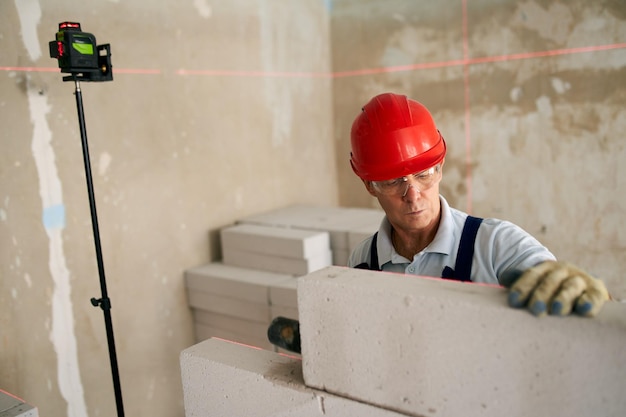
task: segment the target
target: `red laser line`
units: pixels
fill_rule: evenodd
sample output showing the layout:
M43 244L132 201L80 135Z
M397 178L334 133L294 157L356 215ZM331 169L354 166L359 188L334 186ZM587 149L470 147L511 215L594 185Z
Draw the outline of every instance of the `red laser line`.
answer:
M6 71L27 72L55 72L59 71L59 68L54 68L32 67L16 67L4 66L0 66L0 71Z
M626 48L626 43L619 43L617 44L601 45L582 47L561 49L544 51L521 53L487 57L473 58L468 61L470 65L485 63L504 61L509 61L523 59L529 59L541 57L564 55L602 51L616 49L621 49Z
M468 213L472 214L472 180L471 157L471 136L470 113L470 93L469 70L470 65L466 63L463 67L464 81L464 98L465 120L465 131L466 171L466 188L467 192L466 203L466 209ZM469 61L468 19L467 14L467 0L462 0L462 20L463 42L463 55L465 63Z
M114 68L114 73L119 74L134 74L157 75L162 73L162 71L157 69L124 69Z
M463 59L412 64L332 72L297 72L275 71L251 71L229 70L194 70L180 69L176 71L177 75L219 76L242 77L275 77L298 78L343 78L348 77L430 69L459 66L468 66L494 62L498 62L537 58L542 57L594 52L626 48L626 43L611 44L533 52L500 55L484 57L469 58L467 19L466 10L464 9L463 50ZM466 4L466 0L464 0L464 8Z
M582 47L553 50L491 56L486 57L468 58L465 49L463 59L394 66L364 69L332 72L299 72L273 71L205 70L192 70L180 69L175 72L176 75L236 76L245 77L281 77L304 78L337 78L366 75L439 68L446 67L473 65L495 62L499 62L543 57L603 51L626 48L626 43L613 44ZM0 66L0 71L39 72L58 72L59 68L43 67L30 67ZM125 69L115 68L115 73L126 74L161 74L163 70L153 69Z
M231 343L237 345L242 346L253 349L258 350L265 350L261 348L256 346L255 346L238 342L231 340L219 337L212 336L211 338L225 342Z
M252 345L239 342L219 337L213 336L210 338L233 344L249 348L256 350L267 350L253 345ZM287 357L293 359L302 360L301 357L296 356L285 353L279 352L274 352L277 353L281 356Z
M25 401L17 396L6 391L2 389L0 389L0 392L17 400L23 403L25 403Z
M571 48L543 51L501 55L485 57L472 58L468 58L466 49L467 47L466 33L464 28L464 59L444 61L375 68L336 72L332 73L335 78L350 76L368 75L395 72L409 71L447 67L474 65L486 63L517 60L524 59L530 59L549 56L567 55L572 54L594 52L626 48L626 43Z
M0 66L0 71L32 72L60 72L60 68L46 67L20 67ZM162 71L157 69L120 69L116 68L114 72L118 74L144 74L148 75L153 74L161 74Z
M295 78L328 78L332 76L332 73L328 72L295 72L273 71L266 72L264 71L245 71L235 70L231 71L227 70L190 70L180 69L176 71L176 75L192 75L215 76L227 76L250 77L272 77Z

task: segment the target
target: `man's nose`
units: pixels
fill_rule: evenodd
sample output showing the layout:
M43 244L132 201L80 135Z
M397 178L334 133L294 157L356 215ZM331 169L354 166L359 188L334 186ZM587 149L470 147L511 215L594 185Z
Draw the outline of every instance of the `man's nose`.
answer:
M406 187L404 192L402 195L403 199L405 197L411 198L410 199L420 195L421 192L419 188L419 185L416 180L410 177L408 177L405 183ZM411 190L413 191L408 191Z

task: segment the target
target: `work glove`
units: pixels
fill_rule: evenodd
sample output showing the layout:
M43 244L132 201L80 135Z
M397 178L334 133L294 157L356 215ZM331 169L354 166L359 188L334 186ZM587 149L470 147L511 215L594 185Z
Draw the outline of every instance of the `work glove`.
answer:
M545 261L518 274L518 279L506 286L510 286L509 291L508 302L511 307L520 308L526 306L535 316L542 316L548 314L561 316L568 315L573 310L581 316L592 317L596 315L610 296L603 282L591 276L575 266L563 262L551 261Z

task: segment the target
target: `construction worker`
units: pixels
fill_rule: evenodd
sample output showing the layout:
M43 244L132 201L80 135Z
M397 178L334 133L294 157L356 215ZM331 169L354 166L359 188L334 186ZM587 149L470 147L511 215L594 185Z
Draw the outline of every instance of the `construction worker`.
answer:
M531 235L512 223L496 219L481 219L450 207L444 197L438 193L445 163L446 143L425 106L402 95L386 93L372 98L364 107L353 123L351 131L351 166L370 194L377 198L386 215L377 233L363 241L351 254L348 265L354 267L467 281L505 285L509 288L508 301L512 307L527 307L535 315L566 315L573 311L584 316L595 316L609 296L604 283L572 265L557 261L554 255Z

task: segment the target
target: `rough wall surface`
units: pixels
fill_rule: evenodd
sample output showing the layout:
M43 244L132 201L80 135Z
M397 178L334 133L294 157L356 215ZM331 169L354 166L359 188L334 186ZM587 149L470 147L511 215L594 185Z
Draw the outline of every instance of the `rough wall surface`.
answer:
M626 230L621 219L626 211L626 150L623 132L626 127L626 1L541 1L445 0L436 2L357 0L335 1L332 16L335 124L334 129L339 180L342 187L341 205L377 207L349 166L349 127L363 104L373 96L389 90L421 101L430 109L449 146L440 190L453 206L478 216L504 218L520 225L549 247L558 258L576 263L605 280L617 298L626 298L626 284L622 272L626 267Z
M0 231L0 386L39 407L42 416L110 416L116 414L102 310L92 307L89 299L100 295L73 83L65 83L47 49L61 21L77 21L102 44L111 43L114 82L81 84L104 259L126 416L183 416L178 353L194 342L191 314L184 293L183 270L220 257L218 229L251 214L296 203L337 204L337 188L332 141L329 79L313 75L329 73L329 21L323 1L156 1L130 0L92 2L20 0L0 2Z

